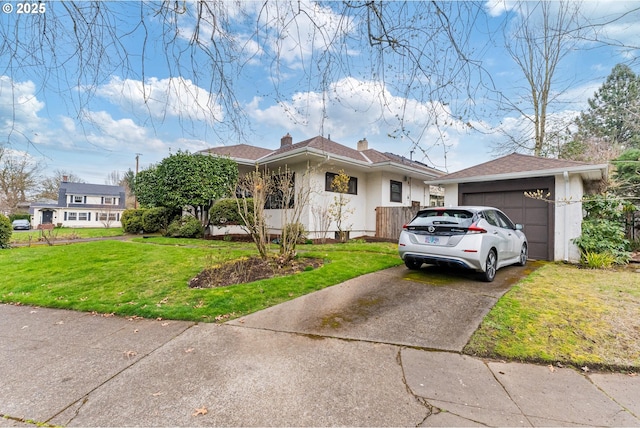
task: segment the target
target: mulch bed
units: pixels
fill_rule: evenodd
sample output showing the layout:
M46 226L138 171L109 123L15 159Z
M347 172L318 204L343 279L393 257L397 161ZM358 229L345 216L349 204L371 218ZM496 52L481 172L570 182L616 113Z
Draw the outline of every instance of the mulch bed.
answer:
M263 279L290 275L307 270L315 269L323 265L323 259L307 258L303 257L292 261L284 265L279 264L276 259L269 259L265 261L258 257L251 257L237 260L204 270L199 274L188 282L190 288L208 288L223 287L236 284L247 283Z

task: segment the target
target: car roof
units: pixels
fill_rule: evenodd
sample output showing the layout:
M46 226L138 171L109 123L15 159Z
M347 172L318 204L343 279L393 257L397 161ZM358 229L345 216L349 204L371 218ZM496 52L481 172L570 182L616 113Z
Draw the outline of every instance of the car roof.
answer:
M469 211L478 212L488 210L496 210L501 211L495 207L483 206L448 206L446 207L430 207L421 209L420 212L428 211L433 210L439 211L440 210L444 211L449 210L465 210Z

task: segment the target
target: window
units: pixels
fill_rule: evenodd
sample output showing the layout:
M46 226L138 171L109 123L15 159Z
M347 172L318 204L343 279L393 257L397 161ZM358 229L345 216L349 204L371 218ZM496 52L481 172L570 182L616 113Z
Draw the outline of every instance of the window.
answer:
M108 213L100 212L98 218L99 216L99 221L116 221L116 213L110 212Z
M75 212L68 212L67 220L72 221L78 220L77 219L77 213Z
M81 212L79 213L78 214L78 220L81 221L88 221L88 213L86 212Z
M393 202L402 202L402 182L390 180L390 201Z
M265 209L283 209L285 200L288 199L288 208L293 208L295 203L295 173L288 174L283 174L273 176L274 183L274 188L271 193L266 196ZM284 194L284 181L288 178L289 180L287 195Z
M325 190L329 192L336 192L334 189L333 182L334 178L339 174L327 172L325 178ZM354 195L357 195L357 177L349 177L348 190L346 193Z
M103 204L110 205L114 204L114 198L110 197L104 197L103 200Z
M83 196L73 196L73 203L83 203Z

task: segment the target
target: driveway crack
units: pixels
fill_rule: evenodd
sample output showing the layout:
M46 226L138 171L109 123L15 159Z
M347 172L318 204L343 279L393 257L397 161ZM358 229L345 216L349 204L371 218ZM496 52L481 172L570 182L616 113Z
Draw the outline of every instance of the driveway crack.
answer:
M425 398L415 394L408 384L405 371L402 360L401 351L402 353L402 348L398 348L398 351L396 355L396 361L401 369L402 377L402 381L404 385L406 390L413 398L417 402L421 405L426 408L426 414L424 417L416 426L422 426L426 422L428 418L434 414L434 409L436 414L440 412L440 410L429 403Z

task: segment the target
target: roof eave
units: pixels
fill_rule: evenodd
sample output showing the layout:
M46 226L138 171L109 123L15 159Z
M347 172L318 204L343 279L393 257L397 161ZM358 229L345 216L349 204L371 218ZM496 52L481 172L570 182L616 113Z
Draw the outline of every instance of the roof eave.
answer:
M493 174L489 175L437 180L439 179L425 181L425 184L439 185L478 182L505 180L528 178L534 177L553 176L560 175L566 172L570 174L580 174L584 179L593 180L598 180L607 177L608 171L608 164L600 164L598 165L581 165L572 167L556 168L544 170L530 171L524 171L515 173Z
M399 170L411 174L417 175L437 177L438 175L438 170L429 171L421 169L411 166L391 161L385 161L383 162L378 162L371 165L371 169L390 169Z

